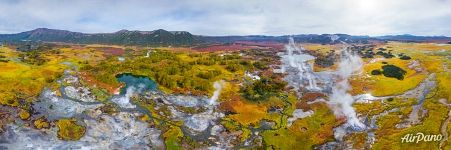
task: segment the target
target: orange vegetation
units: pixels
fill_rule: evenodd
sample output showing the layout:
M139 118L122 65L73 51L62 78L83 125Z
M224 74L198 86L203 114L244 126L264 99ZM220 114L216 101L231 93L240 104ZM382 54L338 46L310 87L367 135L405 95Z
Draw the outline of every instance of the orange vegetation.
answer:
M82 81L86 81L89 85L97 87L104 89L106 89L110 94L114 94L114 93L118 92L118 89L123 86L120 82L118 85L113 85L104 83L97 80L91 75L88 73L84 72L80 72L80 77L84 80Z
M240 123L240 124L247 125L258 122L259 121L266 115L266 108L267 107L254 104L247 103L240 101L227 101L229 102L224 102L221 104L223 108L228 108L232 112L237 114L230 115L230 118Z
M326 95L322 93L316 92L311 92L303 94L304 95L300 98L303 100L308 101L313 101L319 98L323 98L327 96Z

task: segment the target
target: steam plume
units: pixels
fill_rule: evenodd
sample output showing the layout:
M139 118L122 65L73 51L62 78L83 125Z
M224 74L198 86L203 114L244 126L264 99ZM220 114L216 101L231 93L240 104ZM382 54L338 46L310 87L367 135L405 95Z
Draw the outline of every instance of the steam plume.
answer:
M282 72L285 72L285 69L289 70L291 69L295 71L295 74L293 74L293 81L300 85L293 85L293 87L299 87L297 86L305 87L310 90L321 90L317 85L317 79L313 72L313 69L311 64L309 64L309 60L314 60L316 58L304 52L305 49L301 47L296 46L294 39L290 36L289 41L289 42L285 47L287 51L287 55L282 56L282 61L284 65L283 67L282 65ZM288 82L291 83L293 82Z
M146 58L150 56L150 54L151 50L148 50L145 57L146 57Z
M212 97L210 99L208 103L209 105L213 105L217 103L216 102L219 97L219 96L224 84L224 82L225 81L222 80L214 82L213 88L214 86L215 90Z
M365 128L365 125L358 120L356 113L352 105L354 102L353 96L346 92L351 89L348 79L352 74L360 70L361 70L363 62L359 56L351 54L345 50L343 53L342 58L337 71L337 74L340 78L333 89L331 94L329 103L333 109L335 115L342 116L346 116L348 125L356 128L363 129Z
M137 107L135 105L131 103L131 99L130 98L136 93L141 93L145 87L145 85L143 84L139 84L137 89L135 86L131 86L126 89L126 91L125 95L121 96L121 95L118 96L113 98L112 101L117 104L121 107L126 108L133 108Z

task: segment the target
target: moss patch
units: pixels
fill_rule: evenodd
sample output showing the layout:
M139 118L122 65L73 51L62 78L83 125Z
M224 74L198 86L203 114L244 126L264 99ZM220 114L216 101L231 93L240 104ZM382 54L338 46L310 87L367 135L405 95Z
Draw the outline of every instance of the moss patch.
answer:
M33 125L34 123L35 128L40 129L46 129L50 128L50 124L47 120L43 118L39 118L39 119L34 120Z
M57 128L58 126L58 133L57 131L58 137L59 139L66 140L72 140L70 141L79 140L85 133L85 127L77 124L75 119L61 119L56 122Z
M30 113L27 111L23 109L20 109L19 113L19 117L23 120L27 120L30 116Z

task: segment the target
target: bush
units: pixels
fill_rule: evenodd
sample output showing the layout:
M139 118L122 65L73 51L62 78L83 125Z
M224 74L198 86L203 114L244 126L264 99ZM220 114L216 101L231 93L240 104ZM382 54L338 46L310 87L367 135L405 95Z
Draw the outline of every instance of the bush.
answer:
M410 60L412 58L409 56L404 55L400 57L400 59L405 60Z
M372 70L371 73L371 75L381 75L382 73L382 71L378 70Z
M314 62L316 64L323 67L329 67L333 65L334 65L334 59L332 58L325 57L323 56L319 56L321 57L317 57Z
M270 97L276 93L282 92L287 83L282 80L278 79L275 79L264 77L262 79L254 81L255 82L245 84L241 87L240 91L243 95L243 97L249 100L254 101L259 101L266 100Z
M228 64L226 67L227 70L231 72L235 72L239 70L240 69L240 65L232 63L233 64Z
M405 73L406 75L406 71L394 65L385 65L383 66L382 67L383 71L383 75L387 77L397 78L399 80L403 80L404 78Z
M390 52L386 53L381 51L379 51L375 54L383 56L385 58L391 58L395 56Z
M258 69L263 70L270 68L269 67L267 63L265 62L257 61L253 63L253 66Z
M196 63L200 65L210 66L216 64L214 57L209 57L211 58L203 58L196 60Z
M205 79L210 79L215 77L221 74L221 71L219 70L212 70L205 72L201 72L197 74L197 77Z
M395 99L391 98L388 98L387 101L389 102L391 102Z

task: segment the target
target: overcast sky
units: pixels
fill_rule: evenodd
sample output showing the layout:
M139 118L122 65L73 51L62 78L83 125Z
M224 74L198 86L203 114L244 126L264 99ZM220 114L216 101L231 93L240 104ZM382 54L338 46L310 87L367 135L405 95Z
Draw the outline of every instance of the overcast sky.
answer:
M188 31L194 34L209 35L245 35L254 34L277 35L318 33L343 33L355 35L376 35L399 34L432 35L442 35L451 36L451 0L129 0L128 0L0 0L0 33L15 33L30 30L41 27L91 33L106 32L114 32L121 29L136 30L152 30L159 29Z

